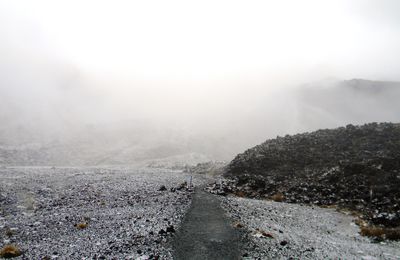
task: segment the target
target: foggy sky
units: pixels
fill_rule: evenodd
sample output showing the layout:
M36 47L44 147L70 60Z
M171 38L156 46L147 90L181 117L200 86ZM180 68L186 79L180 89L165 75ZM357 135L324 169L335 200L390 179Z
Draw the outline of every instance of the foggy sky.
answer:
M107 131L125 130L124 135L129 135L130 130L146 126L161 131L171 129L191 135L231 140L235 144L232 153L278 134L294 133L353 122L360 123L371 121L399 120L391 107L379 110L381 103L375 101L374 108L382 112L368 114L337 112L331 107L321 108L321 102L304 97L301 87L306 83L357 78L387 81L400 81L400 2L395 0L357 1L118 1L0 1L0 113L2 142L28 142L32 140L47 140L84 133L90 127ZM348 106L349 110L363 111L359 106Z

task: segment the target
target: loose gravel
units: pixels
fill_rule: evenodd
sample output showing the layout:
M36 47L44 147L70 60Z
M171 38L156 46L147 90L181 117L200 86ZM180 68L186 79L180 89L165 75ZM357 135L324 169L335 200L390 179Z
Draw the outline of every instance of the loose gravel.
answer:
M14 259L172 259L171 239L190 205L192 192L183 190L170 190L187 180L187 175L179 171L146 168L138 169L133 167L85 168L14 167L0 169L0 248L8 244L15 244L22 250L23 255ZM195 184L202 185L204 180L201 176L194 179ZM164 185L166 189L159 189Z
M359 227L355 224L352 216L338 212L334 209L329 209L261 200L232 197L221 197L223 207L232 219L236 227L246 230L248 237L243 255L243 259L363 259L367 260L380 259L400 259L400 242L390 241L375 243L368 238L360 236Z
M85 168L15 167L0 169L0 248L9 244L17 245L22 251L22 255L13 259L172 259L172 241L191 203L193 193L189 191L170 189L176 188L188 178L187 174L173 170L127 167ZM353 217L330 209L242 198L217 196L235 228L242 230L243 238L242 259L400 259L400 242L388 241L377 243L359 235L359 228L354 223ZM193 175L194 184L200 186L209 181L205 176Z

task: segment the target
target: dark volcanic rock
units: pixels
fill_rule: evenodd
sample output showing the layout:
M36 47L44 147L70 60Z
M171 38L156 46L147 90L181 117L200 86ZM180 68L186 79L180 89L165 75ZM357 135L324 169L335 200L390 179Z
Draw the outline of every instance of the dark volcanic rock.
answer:
M158 191L165 191L168 189L164 186L166 185L163 185L159 187Z
M267 141L237 156L226 168L225 176L235 181L226 189L234 193L249 197L272 197L279 193L283 201L297 203L307 203L319 205L336 205L363 213L365 218L375 224L391 227L400 225L400 125L389 123L372 123L361 126L348 126L330 130L319 130L315 132L282 137Z
M175 233L175 229L174 226L170 225L172 226L167 227L166 230L167 233Z

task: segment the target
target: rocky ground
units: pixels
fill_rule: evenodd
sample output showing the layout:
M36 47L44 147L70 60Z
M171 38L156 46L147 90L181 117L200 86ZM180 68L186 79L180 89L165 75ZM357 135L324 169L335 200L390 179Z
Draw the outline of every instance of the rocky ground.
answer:
M3 167L0 171L0 248L9 244L16 245L23 253L18 259L172 259L170 241L190 204L192 193L179 186L187 179L187 175L179 171L143 168L141 169L125 167L101 168L54 168L38 167L34 168L24 167L7 168ZM194 184L201 184L205 179L201 176L194 178Z
M361 213L363 218L372 225L388 228L400 228L400 124L384 123L373 123L360 126L350 125L336 129L324 130L276 138L265 142L238 155L225 169L225 175L233 180L226 191L248 197L261 198L271 198L277 195L286 202L322 205L332 205L353 210ZM396 231L399 235L393 236L400 239L400 231Z
M0 171L0 249L7 245L16 245L23 255L14 259L170 259L174 257L172 243L179 244L176 238L184 218L188 226L195 225L201 234L202 228L211 222L206 219L201 223L202 210L193 215L194 222L186 215L192 202L193 192L185 189L184 182L188 180L188 174L181 171L151 168L121 167L93 168L4 167ZM211 201L216 204L209 204L216 218L225 220L219 226L230 225L241 231L241 254L243 259L287 259L291 258L312 259L341 258L348 259L400 259L400 242L386 241L377 242L359 235L359 227L355 225L353 217L328 209L228 196L210 196L198 196L198 205L202 207ZM222 188L224 183L221 178L214 185L208 186L207 190L215 194L225 195ZM199 186L211 182L210 178L203 175L192 174L194 185ZM216 233L209 230L209 250L225 237L215 240ZM219 200L229 218L223 217L224 212L216 209ZM185 232L190 238L195 229L188 228Z
M246 235L243 239L245 250L242 254L243 259L362 259L366 260L385 259L400 259L400 242L389 241L376 243L365 237L360 236L358 227L354 222L354 218L331 209L284 203L227 196L227 197L220 196L223 207L232 220L232 226L245 231Z

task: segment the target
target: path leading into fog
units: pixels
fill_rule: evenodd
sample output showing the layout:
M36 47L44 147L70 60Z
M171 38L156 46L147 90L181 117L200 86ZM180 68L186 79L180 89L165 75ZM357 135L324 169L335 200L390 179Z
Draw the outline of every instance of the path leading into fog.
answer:
M225 212L220 206L220 202L216 196L206 192L200 188L196 188L192 203L173 242L174 252L174 259L182 260L193 259L240 259L239 243L240 239L239 233L230 225L230 220L225 216Z

